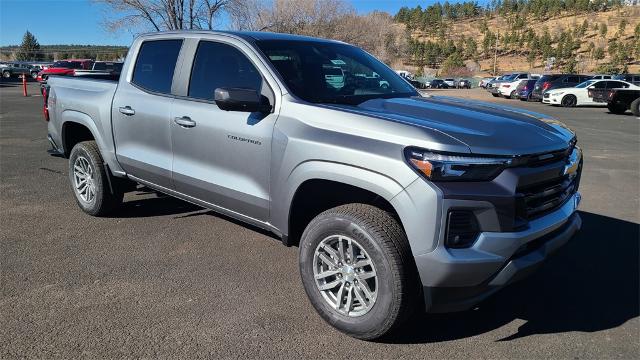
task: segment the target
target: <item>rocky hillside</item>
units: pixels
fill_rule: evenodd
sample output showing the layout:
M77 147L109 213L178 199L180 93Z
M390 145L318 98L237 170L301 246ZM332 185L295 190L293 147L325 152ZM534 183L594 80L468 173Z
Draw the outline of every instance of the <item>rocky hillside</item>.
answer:
M526 70L541 72L546 70L557 71L572 69L579 72L613 72L626 70L635 73L640 72L640 6L623 6L607 11L575 13L566 11L540 19L530 15L523 18L518 14L485 13L480 16L446 22L446 31L416 26L403 22L410 32L410 59L403 64L417 72L442 74L442 64L451 56L448 52L457 52L468 69L475 74L489 73L493 71L495 55L497 71Z

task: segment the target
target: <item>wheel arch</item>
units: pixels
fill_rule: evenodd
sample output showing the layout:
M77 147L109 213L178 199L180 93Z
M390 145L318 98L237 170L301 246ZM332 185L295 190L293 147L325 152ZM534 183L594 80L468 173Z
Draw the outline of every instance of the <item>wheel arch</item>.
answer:
M287 245L297 245L302 232L310 220L322 211L337 206L355 202L364 203L376 206L390 212L398 221L402 227L402 222L397 211L391 203L391 199L404 189L399 183L385 175L349 165L320 161L312 161L300 165L292 172L284 186L288 190L282 203L286 205L273 213L281 215L275 217L274 224L283 230L283 242Z
M61 124L60 127L60 133L63 151L65 156L68 157L74 145L81 141L94 140L96 143L103 159L112 172L124 173L115 159L114 154L107 149L111 148L105 143L105 139L96 122L87 114L79 111L71 110L64 110L60 115ZM103 135L111 137L110 130L105 130L107 133Z

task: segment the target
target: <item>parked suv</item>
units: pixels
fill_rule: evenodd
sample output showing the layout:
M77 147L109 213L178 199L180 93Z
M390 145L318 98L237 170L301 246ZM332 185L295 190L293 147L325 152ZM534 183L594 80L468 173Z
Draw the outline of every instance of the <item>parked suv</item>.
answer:
M587 80L591 79L591 76L587 75L567 74L551 74L549 75L543 75L537 82L532 93L532 100L537 101L542 101L544 93L547 91L558 88L562 88L573 87Z
M614 79L619 80L621 80L640 86L640 74L623 74L621 75L616 75L615 74Z
M3 78L8 78L15 77L23 75L32 76L31 74L34 70L30 65L22 63L7 63L0 65L0 70Z
M582 225L577 212L582 155L574 133L558 121L541 114L471 100L431 95L424 97L395 72L363 50L342 42L267 32L233 32L181 31L141 35L133 41L118 82L81 77L51 77L46 98L50 116L48 132L53 152L69 158L68 174L72 192L81 210L99 217L116 209L136 182L274 233L285 244L299 246L299 274L311 304L329 324L354 337L372 340L399 328L418 309L434 312L467 310L501 288L523 277L572 237ZM337 80L327 78L321 69L339 65L344 74L344 86L336 87ZM378 75L380 81L367 81L353 74ZM247 281L255 280L240 271L233 280L245 276ZM217 237L213 236L211 246L221 246Z
M516 91L517 96L516 97L523 101L531 101L532 92L535 85L538 80L539 79L529 79L525 81L523 81L517 86Z

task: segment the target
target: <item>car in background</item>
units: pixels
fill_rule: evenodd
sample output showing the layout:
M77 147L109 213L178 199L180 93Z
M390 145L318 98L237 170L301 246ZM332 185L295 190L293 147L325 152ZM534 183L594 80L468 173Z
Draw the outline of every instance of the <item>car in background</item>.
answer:
M591 79L596 80L607 80L614 79L615 75L599 74L595 74L597 75L591 75Z
M88 70L92 68L93 64L93 60L87 59L71 59L67 60L63 60L55 62L50 66L38 73L37 80L40 82L46 81L47 77L51 75L71 75L75 73L75 70Z
M7 79L13 77L24 75L31 76L32 70L32 66L24 63L5 63L0 65L0 70L3 78Z
M640 74L623 74L619 75L615 75L612 79L625 81L633 84L636 85L640 86Z
M448 86L452 88L456 87L456 80L452 78L448 78L444 79L444 81Z
M498 83L500 85L495 87L497 93L505 98L509 98L514 99L517 95L516 87L522 82L531 79L537 79L539 78L528 73L515 73L508 79L506 79Z
M97 61L93 63L92 70L101 71L106 71L112 73L119 73L122 71L123 63L121 62L99 61Z
M480 88L486 89L488 83L494 80L498 79L498 77L485 77L480 80L479 85Z
M538 79L529 79L525 81L522 81L516 88L516 98L520 99L522 101L529 101L531 100L531 96L534 86Z
M434 79L432 80L431 80L429 88L434 89L448 89L449 87L449 86L444 80L440 79Z
M607 102L607 107L611 113L618 114L623 114L630 109L633 115L640 118L640 88L632 88L622 89L618 88L609 90Z
M630 83L618 80L588 80L574 87L549 90L543 96L543 104L560 105L564 107L587 106L604 106L605 102L598 102L593 100L593 93L598 92L607 93L609 89L620 88L636 88L640 90L640 87L634 85Z
M592 78L590 75L570 74L548 74L542 76L536 83L531 98L534 101L542 101L544 93L550 90L561 88L573 87L583 82Z
M495 79L488 82L485 88L487 91L492 92L492 90L495 86L501 82L506 81L510 79L515 75L511 73L509 73L498 77ZM496 96L498 95L493 95Z
M471 87L471 81L467 79L461 79L457 82L456 87L459 89L470 89Z

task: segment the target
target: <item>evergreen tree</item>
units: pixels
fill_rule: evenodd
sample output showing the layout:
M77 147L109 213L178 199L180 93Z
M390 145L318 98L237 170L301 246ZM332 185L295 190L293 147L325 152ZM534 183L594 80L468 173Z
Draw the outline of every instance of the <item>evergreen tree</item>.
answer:
M19 49L16 54L16 60L21 61L35 60L36 61L42 60L44 58L43 54L40 49L40 45L34 35L27 30L25 34L24 34L22 43Z
M605 39L608 32L608 29L606 24L604 23L602 23L600 27L600 34L601 38Z

